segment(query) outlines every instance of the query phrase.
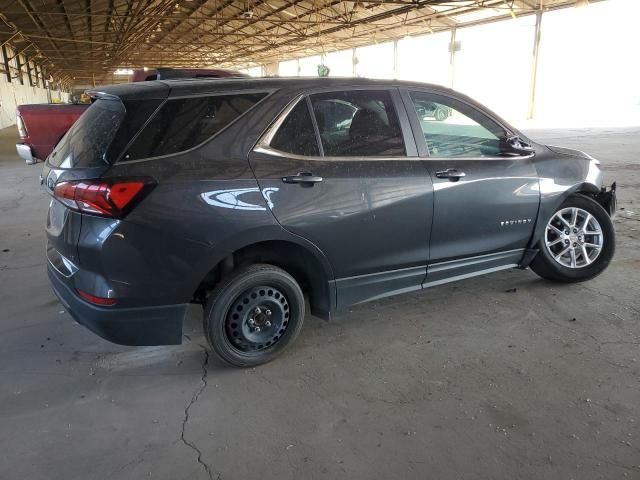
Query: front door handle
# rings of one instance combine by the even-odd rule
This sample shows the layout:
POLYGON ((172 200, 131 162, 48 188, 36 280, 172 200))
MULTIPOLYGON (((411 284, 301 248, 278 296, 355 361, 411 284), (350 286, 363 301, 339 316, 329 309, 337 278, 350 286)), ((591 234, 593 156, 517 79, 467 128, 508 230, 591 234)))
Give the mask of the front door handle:
POLYGON ((439 171, 435 173, 437 178, 448 179, 452 181, 456 181, 463 177, 465 177, 465 173, 459 170, 452 168, 443 171, 439 171))
POLYGON ((316 183, 323 181, 323 178, 319 176, 315 176, 308 172, 301 172, 296 175, 292 176, 286 176, 281 178, 284 183, 298 184, 310 186, 316 183))

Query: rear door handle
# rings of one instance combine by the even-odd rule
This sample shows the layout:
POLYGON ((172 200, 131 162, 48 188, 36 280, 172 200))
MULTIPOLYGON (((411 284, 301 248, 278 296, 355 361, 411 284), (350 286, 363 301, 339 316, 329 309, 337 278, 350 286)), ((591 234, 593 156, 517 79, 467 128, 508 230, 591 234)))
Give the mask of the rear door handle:
POLYGON ((292 176, 286 176, 281 178, 284 183, 297 184, 303 184, 311 185, 323 181, 323 177, 318 176, 314 176, 314 175, 308 172, 301 172, 296 175, 292 176))
POLYGON ((466 176, 464 172, 453 168, 448 169, 443 171, 439 171, 435 173, 437 178, 449 179, 453 181, 457 181, 461 178, 466 176))

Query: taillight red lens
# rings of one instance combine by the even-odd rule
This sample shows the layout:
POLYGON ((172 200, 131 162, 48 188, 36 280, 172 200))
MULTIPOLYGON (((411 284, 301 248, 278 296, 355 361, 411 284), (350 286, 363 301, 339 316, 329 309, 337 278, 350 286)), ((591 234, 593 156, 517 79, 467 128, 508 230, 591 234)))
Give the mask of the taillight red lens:
POLYGON ((140 191, 144 188, 145 184, 141 182, 122 182, 114 185, 111 189, 110 196, 112 201, 118 208, 122 209, 133 200, 140 191))
POLYGON ((112 298, 108 298, 95 296, 79 289, 76 289, 76 291, 82 298, 90 303, 101 306, 109 306, 117 304, 117 300, 112 298))
POLYGON ((19 136, 23 139, 28 136, 27 135, 27 131, 23 120, 19 112, 17 112, 16 117, 16 125, 18 130, 19 136))
POLYGON ((124 216, 144 195, 153 186, 153 182, 148 179, 105 180, 97 179, 57 183, 54 189, 54 197, 72 209, 89 214, 118 218, 124 216))

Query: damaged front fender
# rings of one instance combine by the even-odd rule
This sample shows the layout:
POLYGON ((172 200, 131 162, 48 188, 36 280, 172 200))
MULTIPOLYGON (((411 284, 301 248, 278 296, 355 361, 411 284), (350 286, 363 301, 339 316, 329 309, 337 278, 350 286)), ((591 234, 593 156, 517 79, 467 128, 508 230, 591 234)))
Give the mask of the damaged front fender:
POLYGON ((611 186, 607 190, 607 187, 602 187, 600 191, 596 194, 592 195, 592 198, 600 204, 607 212, 611 218, 615 217, 617 207, 616 182, 613 182, 611 186))

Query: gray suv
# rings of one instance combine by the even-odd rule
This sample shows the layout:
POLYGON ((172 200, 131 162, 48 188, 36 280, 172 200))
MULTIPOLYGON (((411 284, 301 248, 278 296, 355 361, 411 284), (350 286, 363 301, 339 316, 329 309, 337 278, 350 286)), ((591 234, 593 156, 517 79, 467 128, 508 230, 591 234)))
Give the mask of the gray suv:
POLYGON ((239 79, 213 80, 169 80, 110 86, 91 92, 93 104, 72 127, 46 161, 42 181, 52 198, 46 222, 48 273, 55 292, 70 314, 80 323, 112 342, 130 345, 180 344, 183 318, 190 302, 203 305, 204 331, 214 352, 224 361, 235 366, 255 366, 278 356, 301 332, 307 301, 312 314, 328 319, 351 305, 503 269, 529 267, 544 278, 561 282, 587 281, 605 270, 614 253, 615 184, 605 189, 598 161, 582 152, 536 144, 485 108, 465 96, 445 88, 418 83, 353 79, 239 79), (448 113, 440 119, 424 114, 425 105, 448 113))

